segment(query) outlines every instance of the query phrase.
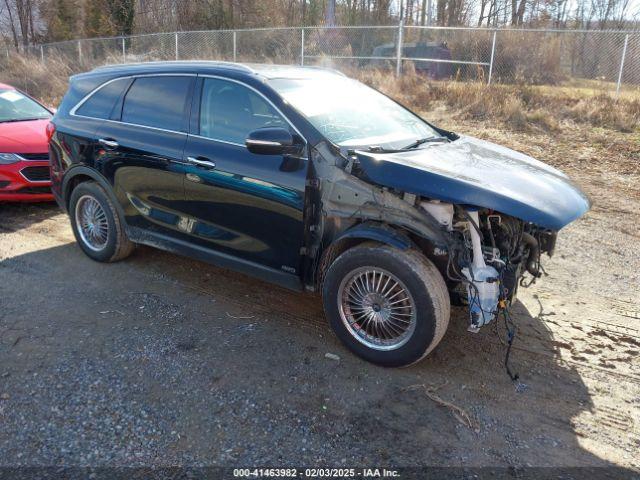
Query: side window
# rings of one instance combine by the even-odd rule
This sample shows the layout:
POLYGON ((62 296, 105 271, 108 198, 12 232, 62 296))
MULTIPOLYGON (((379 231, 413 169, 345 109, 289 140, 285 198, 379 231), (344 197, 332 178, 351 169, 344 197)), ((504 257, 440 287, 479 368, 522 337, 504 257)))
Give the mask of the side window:
POLYGON ((113 81, 105 85, 97 91, 90 97, 76 110, 76 114, 84 116, 102 119, 109 119, 115 104, 131 81, 131 79, 127 78, 113 81))
POLYGON ((202 91, 200 114, 200 135, 208 138, 241 144, 244 144, 246 138, 251 131, 268 126, 288 127, 287 123, 273 107, 262 97, 251 89, 237 83, 218 79, 205 78, 202 91))
POLYGON ((137 78, 127 93, 123 104, 122 117, 123 122, 177 131, 182 131, 185 106, 192 77, 178 76, 159 76, 155 77, 145 77, 137 78))

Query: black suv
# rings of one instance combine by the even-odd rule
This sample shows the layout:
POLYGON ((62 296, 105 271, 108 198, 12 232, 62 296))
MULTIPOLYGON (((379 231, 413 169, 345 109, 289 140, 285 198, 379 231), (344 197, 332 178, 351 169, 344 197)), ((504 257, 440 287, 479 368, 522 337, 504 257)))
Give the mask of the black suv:
POLYGON ((52 188, 58 203, 69 212, 72 228, 82 251, 97 261, 107 262, 125 259, 139 242, 235 269, 293 289, 322 292, 326 314, 336 334, 352 351, 373 362, 389 366, 407 365, 427 355, 444 335, 450 316, 450 299, 468 303, 470 330, 474 331, 496 318, 514 299, 519 281, 526 272, 539 277, 541 252, 552 253, 557 230, 587 211, 590 202, 562 173, 534 159, 505 148, 438 128, 380 93, 337 72, 311 68, 207 62, 164 62, 104 67, 71 78, 69 89, 49 127, 52 188))

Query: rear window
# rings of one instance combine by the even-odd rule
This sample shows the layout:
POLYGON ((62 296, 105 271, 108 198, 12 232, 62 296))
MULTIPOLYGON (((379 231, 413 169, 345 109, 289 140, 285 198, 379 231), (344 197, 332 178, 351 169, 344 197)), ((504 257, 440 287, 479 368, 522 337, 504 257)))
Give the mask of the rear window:
POLYGON ((122 113, 123 122, 177 131, 183 130, 183 121, 188 92, 192 78, 181 76, 164 76, 160 77, 145 77, 136 79, 125 97, 122 113))
POLYGON ((83 116, 102 119, 109 119, 116 103, 126 88, 130 83, 132 79, 119 79, 105 85, 96 92, 76 110, 76 114, 83 116))

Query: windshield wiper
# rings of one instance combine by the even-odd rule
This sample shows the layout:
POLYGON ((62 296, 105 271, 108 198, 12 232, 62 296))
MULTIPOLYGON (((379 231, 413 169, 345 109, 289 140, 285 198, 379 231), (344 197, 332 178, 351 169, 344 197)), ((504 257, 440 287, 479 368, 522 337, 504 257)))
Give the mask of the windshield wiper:
POLYGON ((50 118, 48 117, 35 117, 33 118, 26 118, 16 119, 0 120, 0 123, 10 123, 26 121, 31 121, 45 119, 50 118))
POLYGON ((444 141, 448 142, 450 141, 447 137, 441 136, 433 136, 419 139, 412 143, 408 145, 401 148, 389 149, 383 147, 379 145, 373 145, 368 147, 368 151, 376 153, 397 153, 405 151, 416 148, 421 145, 427 143, 444 141))
POLYGON ((440 136, 430 136, 432 137, 427 137, 419 139, 412 143, 406 146, 401 148, 400 150, 407 150, 416 148, 421 145, 427 143, 445 141, 449 141, 448 137, 440 136))

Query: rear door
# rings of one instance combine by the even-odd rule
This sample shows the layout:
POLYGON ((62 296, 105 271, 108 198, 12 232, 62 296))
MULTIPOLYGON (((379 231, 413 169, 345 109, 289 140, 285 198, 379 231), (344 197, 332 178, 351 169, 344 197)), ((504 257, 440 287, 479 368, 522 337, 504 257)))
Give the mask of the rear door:
POLYGON ((171 237, 183 237, 189 223, 183 213, 185 163, 183 161, 183 153, 186 140, 190 100, 195 76, 177 74, 142 76, 135 78, 118 105, 112 119, 103 123, 97 131, 96 138, 101 154, 97 156, 100 163, 99 168, 112 183, 118 200, 123 208, 127 224, 131 227, 149 231, 171 237))
POLYGON ((246 85, 229 79, 204 77, 200 79, 194 99, 192 131, 188 138, 184 157, 195 164, 188 167, 185 184, 186 210, 195 220, 192 231, 192 241, 206 247, 281 271, 297 274, 304 231, 303 214, 307 160, 279 155, 259 155, 249 152, 243 143, 251 131, 263 127, 283 127, 295 132, 283 115, 261 93, 246 85))
MULTIPOLYGON (((62 189, 62 177, 68 167, 75 165, 84 165, 95 166, 96 147, 96 131, 105 121, 110 118, 116 104, 131 84, 132 79, 128 77, 109 80, 99 86, 97 90, 93 92, 70 110, 68 115, 58 111, 53 120, 56 126, 56 135, 50 145, 50 166, 52 174, 52 189, 61 198, 63 194, 62 189)), ((71 91, 66 94, 63 103, 67 102, 72 95, 71 91)), ((71 89, 77 90, 79 88, 74 84, 79 80, 72 80, 71 89)))

